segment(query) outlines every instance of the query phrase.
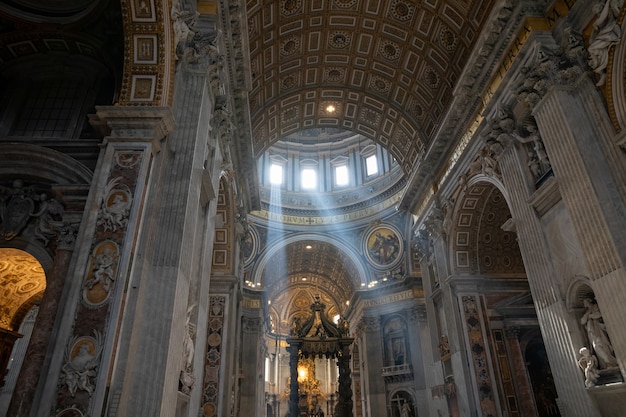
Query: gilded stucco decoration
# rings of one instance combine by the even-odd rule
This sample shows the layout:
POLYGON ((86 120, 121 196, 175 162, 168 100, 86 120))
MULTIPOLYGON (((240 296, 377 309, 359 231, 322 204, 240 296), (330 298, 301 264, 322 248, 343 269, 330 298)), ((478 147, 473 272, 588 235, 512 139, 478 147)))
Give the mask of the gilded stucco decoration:
POLYGON ((169 2, 162 0, 122 0, 121 5, 123 19, 125 52, 124 67, 120 96, 117 104, 121 105, 166 106, 171 103, 171 90, 173 82, 175 59, 174 53, 175 49, 174 40, 168 28, 172 25, 171 19, 176 17, 171 15, 169 2))
POLYGON ((15 320, 16 316, 20 311, 22 306, 28 303, 32 303, 41 298, 46 287, 46 279, 45 274, 41 265, 33 256, 21 250, 10 248, 0 248, 0 327, 7 330, 16 331, 19 327, 21 320, 15 320))

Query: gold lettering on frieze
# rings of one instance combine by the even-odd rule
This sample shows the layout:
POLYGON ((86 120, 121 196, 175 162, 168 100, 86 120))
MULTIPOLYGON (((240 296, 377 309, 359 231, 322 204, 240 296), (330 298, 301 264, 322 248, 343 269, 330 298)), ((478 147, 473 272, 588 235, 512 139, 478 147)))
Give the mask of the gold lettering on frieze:
POLYGON ((383 297, 378 298, 364 301, 364 307, 371 307, 383 305, 405 300, 414 298, 413 290, 407 290, 402 292, 388 295, 383 297))
POLYGON ((258 299, 253 299, 244 297, 243 300, 243 304, 244 308, 258 309, 261 308, 261 301, 258 299))
POLYGON ((327 216, 300 216, 286 215, 265 210, 256 211, 252 213, 255 216, 271 221, 275 221, 287 224, 302 225, 329 225, 341 223, 351 220, 359 219, 394 206, 400 201, 400 195, 396 194, 391 197, 370 207, 365 208, 344 214, 339 214, 327 216))

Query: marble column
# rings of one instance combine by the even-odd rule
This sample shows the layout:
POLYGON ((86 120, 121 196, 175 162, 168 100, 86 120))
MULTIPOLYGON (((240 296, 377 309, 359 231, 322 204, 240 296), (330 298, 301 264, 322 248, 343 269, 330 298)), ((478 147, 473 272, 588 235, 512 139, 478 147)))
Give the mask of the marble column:
MULTIPOLYGON (((32 409, 37 388, 41 375, 56 319, 72 256, 75 234, 70 232, 71 238, 59 243, 56 250, 51 271, 47 276, 46 289, 39 307, 39 313, 33 329, 29 343, 8 410, 7 416, 29 416, 32 409)), ((77 225, 66 226, 76 231, 77 225)))
POLYGON ((512 327, 508 327, 505 331, 511 363, 512 363, 516 390, 518 397, 518 402, 520 410, 520 417, 533 417, 538 415, 536 404, 534 398, 531 384, 525 363, 524 355, 521 349, 519 338, 520 328, 512 327))

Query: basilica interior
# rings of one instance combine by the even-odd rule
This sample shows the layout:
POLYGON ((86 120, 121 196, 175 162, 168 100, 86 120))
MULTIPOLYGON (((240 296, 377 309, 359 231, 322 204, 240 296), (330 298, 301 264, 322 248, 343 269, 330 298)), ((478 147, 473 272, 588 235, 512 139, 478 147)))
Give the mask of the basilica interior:
POLYGON ((626 119, 626 8, 623 0, 277 0, 7 0, 0 7, 0 417, 626 417, 626 119))

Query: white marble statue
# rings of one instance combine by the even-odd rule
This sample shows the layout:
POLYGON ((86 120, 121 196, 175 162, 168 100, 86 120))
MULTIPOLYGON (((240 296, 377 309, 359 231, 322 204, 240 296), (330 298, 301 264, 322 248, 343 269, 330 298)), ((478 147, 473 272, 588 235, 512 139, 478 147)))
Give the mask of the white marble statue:
POLYGON ((624 0, 606 0, 603 2, 599 2, 592 8, 597 17, 593 24, 593 29, 591 34, 588 48, 589 58, 589 65, 599 77, 596 85, 600 86, 604 85, 606 80, 606 70, 609 58, 609 49, 614 45, 618 43, 621 36, 621 30, 616 21, 621 9, 624 0))
POLYGON ((99 332, 94 331, 95 337, 83 337, 79 339, 75 337, 71 339, 66 352, 66 361, 62 368, 61 381, 65 385, 73 398, 78 390, 86 391, 91 396, 95 388, 95 382, 92 380, 96 377, 99 360, 102 349, 102 340, 99 332))
POLYGON ((601 313, 597 304, 588 298, 582 302, 586 310, 581 319, 581 324, 585 327, 591 348, 598 361, 598 367, 601 369, 616 367, 617 363, 612 346, 609 340, 605 325, 603 321, 601 313))
POLYGON ((595 386, 596 383, 599 377, 597 357, 591 353, 587 347, 582 347, 579 352, 581 356, 578 361, 578 364, 584 372, 585 378, 585 386, 589 388, 595 386))

